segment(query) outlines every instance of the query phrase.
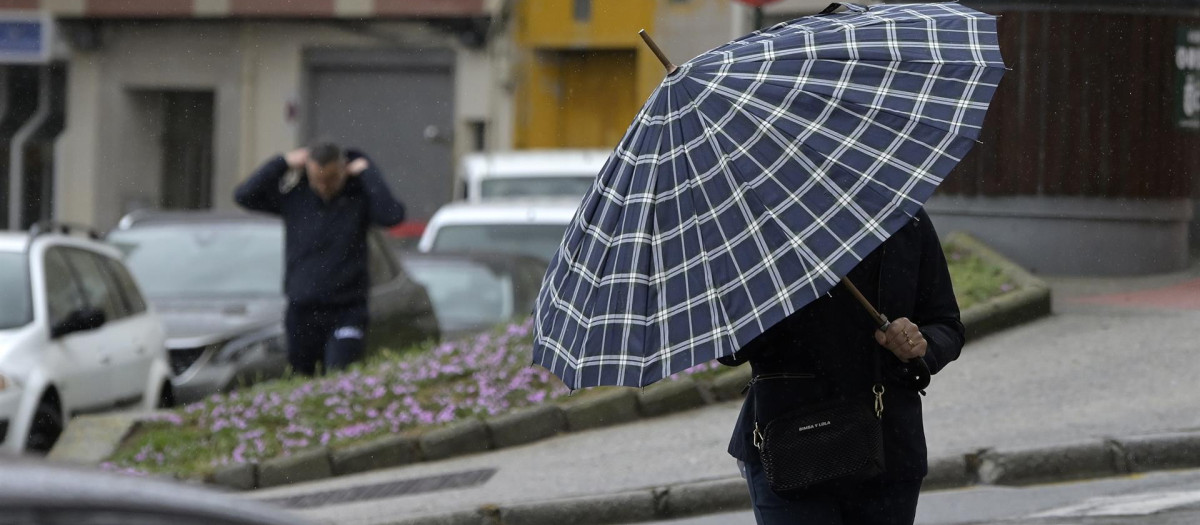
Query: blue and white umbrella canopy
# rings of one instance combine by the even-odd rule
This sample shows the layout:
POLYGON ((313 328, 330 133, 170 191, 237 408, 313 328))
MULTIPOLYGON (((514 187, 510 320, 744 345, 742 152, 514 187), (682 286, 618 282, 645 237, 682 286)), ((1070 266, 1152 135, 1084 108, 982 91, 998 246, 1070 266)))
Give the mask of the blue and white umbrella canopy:
POLYGON ((852 12, 801 18, 754 33, 700 55, 669 74, 644 105, 583 202, 547 272, 535 308, 534 362, 554 372, 571 389, 602 385, 644 386, 680 371, 732 353, 773 325, 828 291, 861 260, 909 220, 977 140, 988 105, 1005 70, 997 42, 995 17, 955 4, 852 6, 852 12))

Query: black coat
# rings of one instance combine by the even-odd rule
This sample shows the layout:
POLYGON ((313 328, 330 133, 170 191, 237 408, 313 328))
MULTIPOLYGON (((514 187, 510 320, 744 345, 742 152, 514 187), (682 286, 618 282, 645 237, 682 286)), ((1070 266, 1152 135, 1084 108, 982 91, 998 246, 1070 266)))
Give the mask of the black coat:
MULTIPOLYGON (((382 174, 373 162, 358 176, 348 177, 340 193, 329 202, 325 202, 310 186, 302 169, 298 178, 288 179, 289 168, 283 156, 276 156, 259 167, 252 176, 235 190, 235 201, 245 208, 282 216, 285 228, 285 294, 292 304, 307 306, 340 306, 366 303, 369 287, 367 235, 370 225, 391 226, 403 221, 405 212, 403 205, 393 197, 382 174)), ((346 155, 347 163, 366 155, 349 149, 346 155)))
MULTIPOLYGON (((756 411, 761 425, 806 401, 837 396, 867 395, 876 377, 874 363, 879 363, 885 386, 883 428, 887 479, 921 479, 927 474, 927 453, 922 420, 920 393, 899 383, 891 373, 901 362, 874 340, 874 323, 847 290, 840 285, 765 332, 732 356, 720 359, 723 364, 736 365, 749 361, 755 375, 785 372, 815 374, 817 379, 776 380, 756 382, 745 400, 729 446, 729 454, 744 461, 759 461, 752 439, 756 411)), ((929 346, 924 359, 933 374, 958 357, 964 342, 964 332, 941 245, 928 215, 921 209, 916 217, 865 258, 847 277, 891 320, 906 316, 919 327, 929 346)))

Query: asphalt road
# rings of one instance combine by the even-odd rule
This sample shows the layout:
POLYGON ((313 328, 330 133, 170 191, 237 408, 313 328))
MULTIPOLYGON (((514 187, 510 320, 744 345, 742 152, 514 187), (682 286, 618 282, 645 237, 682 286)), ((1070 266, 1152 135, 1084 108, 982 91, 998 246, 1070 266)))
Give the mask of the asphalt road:
MULTIPOLYGON (((919 503, 917 525, 977 525, 999 523, 1016 525, 1200 525, 1200 470, 1188 470, 1092 481, 1015 488, 1009 487, 982 487, 925 493, 919 503)), ((750 510, 674 521, 653 522, 649 525, 755 525, 755 520, 750 510)))

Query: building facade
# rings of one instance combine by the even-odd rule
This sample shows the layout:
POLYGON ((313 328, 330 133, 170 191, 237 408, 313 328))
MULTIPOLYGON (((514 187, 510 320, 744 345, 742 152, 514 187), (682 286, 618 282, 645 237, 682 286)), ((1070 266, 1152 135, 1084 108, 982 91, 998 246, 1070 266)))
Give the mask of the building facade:
POLYGON ((395 190, 406 196, 415 218, 428 217, 439 203, 450 199, 453 162, 482 124, 492 120, 488 31, 500 3, 477 0, 272 1, 266 0, 108 1, 0 0, 0 15, 8 25, 24 16, 43 20, 43 61, 20 64, 10 59, 0 70, 5 112, 0 127, 0 141, 11 150, 9 165, 0 171, 5 192, 3 216, 10 227, 24 227, 38 219, 51 218, 110 228, 127 212, 142 208, 229 208, 233 188, 263 159, 320 137, 363 148, 380 164, 395 190))
POLYGON ((466 151, 615 146, 643 100, 663 76, 661 67, 636 36, 645 28, 680 62, 747 30, 748 11, 727 0, 146 0, 0 0, 0 24, 36 23, 38 54, 29 58, 3 54, 27 44, 0 41, 0 98, 5 98, 0 133, 0 188, 0 216, 10 228, 49 218, 111 228, 125 213, 142 208, 189 209, 230 208, 232 189, 265 158, 322 137, 362 148, 375 158, 409 206, 412 218, 420 222, 453 197, 455 160, 466 151))

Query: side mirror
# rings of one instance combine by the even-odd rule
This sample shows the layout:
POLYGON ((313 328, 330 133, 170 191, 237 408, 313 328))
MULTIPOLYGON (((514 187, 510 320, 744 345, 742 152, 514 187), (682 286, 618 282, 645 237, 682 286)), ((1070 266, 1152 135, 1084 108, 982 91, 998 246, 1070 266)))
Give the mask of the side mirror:
POLYGON ((93 330, 102 327, 106 322, 106 318, 105 314, 102 310, 93 308, 82 308, 73 312, 51 329, 51 338, 58 338, 72 333, 93 330))

